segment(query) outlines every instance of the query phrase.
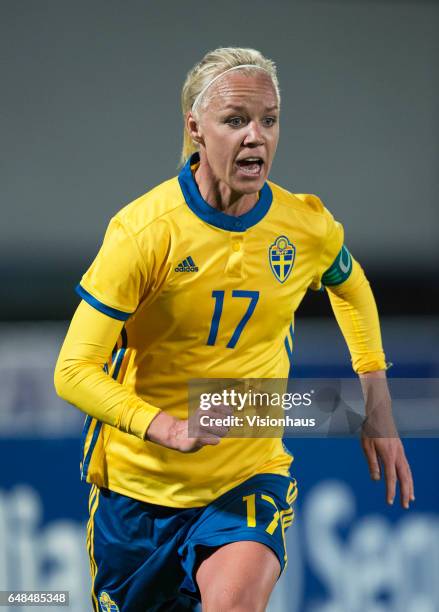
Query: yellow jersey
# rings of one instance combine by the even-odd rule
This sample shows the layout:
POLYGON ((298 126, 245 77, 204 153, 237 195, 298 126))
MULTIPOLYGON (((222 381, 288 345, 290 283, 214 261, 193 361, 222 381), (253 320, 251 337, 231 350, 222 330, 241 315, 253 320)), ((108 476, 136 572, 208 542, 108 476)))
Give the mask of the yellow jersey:
MULTIPOLYGON (((342 282, 350 273, 349 254, 342 264, 343 229, 315 195, 294 195, 271 182, 266 182, 253 209, 239 217, 230 216, 212 207, 203 200, 192 175, 200 158, 195 153, 177 177, 166 181, 125 207, 111 220, 99 253, 77 288, 79 295, 93 307, 111 317, 125 321, 121 337, 108 365, 109 374, 147 402, 182 420, 188 416, 188 380, 203 378, 288 378, 290 365, 294 314, 308 288, 320 288, 322 276, 339 256, 342 266, 337 267, 337 282, 342 282)), ((261 473, 288 474, 292 458, 284 449, 281 438, 223 439, 218 446, 206 446, 196 453, 184 454, 138 438, 87 416, 83 437, 82 478, 92 483, 146 502, 175 507, 202 506, 252 476, 261 473)))

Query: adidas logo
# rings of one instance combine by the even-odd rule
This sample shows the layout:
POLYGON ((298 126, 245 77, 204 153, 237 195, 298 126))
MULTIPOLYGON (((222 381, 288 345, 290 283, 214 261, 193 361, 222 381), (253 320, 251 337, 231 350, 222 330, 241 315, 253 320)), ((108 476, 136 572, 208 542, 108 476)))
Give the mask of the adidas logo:
POLYGON ((199 269, 195 264, 192 258, 190 256, 185 259, 179 263, 175 269, 175 272, 198 272, 199 269))

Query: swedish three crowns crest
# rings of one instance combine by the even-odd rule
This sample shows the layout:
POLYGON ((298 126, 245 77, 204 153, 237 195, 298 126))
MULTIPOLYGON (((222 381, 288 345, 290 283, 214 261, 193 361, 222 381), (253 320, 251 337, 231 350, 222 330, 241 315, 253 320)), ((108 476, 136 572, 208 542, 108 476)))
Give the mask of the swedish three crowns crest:
POLYGON ((284 283, 289 276, 293 267, 295 259, 296 249, 294 245, 290 242, 286 236, 279 236, 269 248, 269 259, 271 268, 275 276, 279 282, 284 283))
POLYGON ((117 604, 113 601, 107 592, 103 591, 100 594, 99 598, 100 608, 102 612, 119 612, 119 608, 117 604))

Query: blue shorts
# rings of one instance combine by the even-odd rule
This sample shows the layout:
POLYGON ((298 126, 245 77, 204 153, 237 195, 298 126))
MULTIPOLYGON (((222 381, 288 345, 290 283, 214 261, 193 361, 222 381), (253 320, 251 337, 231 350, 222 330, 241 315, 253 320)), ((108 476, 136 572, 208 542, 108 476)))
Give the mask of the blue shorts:
POLYGON ((130 612, 195 610, 201 597, 194 577, 200 563, 213 549, 228 543, 247 540, 260 542, 271 548, 277 554, 282 571, 286 563, 285 531, 294 519, 292 504, 297 494, 295 479, 273 474, 261 474, 253 477, 222 495, 206 506, 185 509, 160 506, 136 500, 109 490, 92 486, 89 505, 90 513, 87 534, 87 542, 93 583, 92 596, 95 612, 130 612))

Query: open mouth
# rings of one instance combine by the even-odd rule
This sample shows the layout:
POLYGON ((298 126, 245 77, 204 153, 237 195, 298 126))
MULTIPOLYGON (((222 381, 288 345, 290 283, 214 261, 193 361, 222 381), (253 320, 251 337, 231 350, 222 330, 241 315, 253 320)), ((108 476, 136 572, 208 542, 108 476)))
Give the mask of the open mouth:
POLYGON ((262 171, 263 162, 262 158, 258 157, 249 157, 237 161, 237 165, 242 173, 248 176, 259 176, 262 171))

